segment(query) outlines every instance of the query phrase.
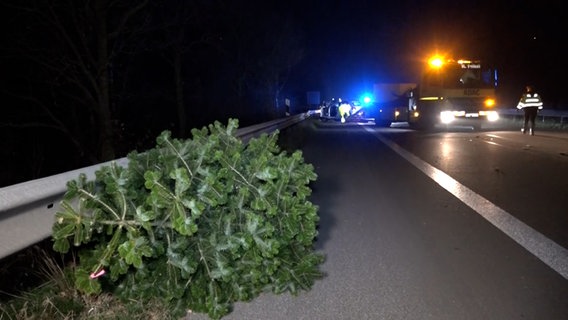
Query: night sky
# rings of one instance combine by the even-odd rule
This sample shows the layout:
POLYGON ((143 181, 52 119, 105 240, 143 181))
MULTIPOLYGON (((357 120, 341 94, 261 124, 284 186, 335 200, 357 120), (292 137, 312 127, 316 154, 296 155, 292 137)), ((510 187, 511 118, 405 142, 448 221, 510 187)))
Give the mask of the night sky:
POLYGON ((447 1, 443 0, 427 1, 406 0, 398 1, 377 1, 353 0, 349 1, 308 1, 291 4, 293 15, 305 28, 308 52, 303 64, 305 73, 299 76, 298 81, 321 91, 327 95, 353 95, 376 82, 415 82, 417 71, 426 57, 435 52, 445 53, 449 56, 483 60, 495 66, 499 72, 500 80, 499 92, 502 107, 512 107, 526 84, 532 84, 543 95, 546 108, 568 108, 568 101, 565 97, 564 78, 568 70, 566 62, 567 46, 568 15, 561 5, 561 1, 447 1))
MULTIPOLYGON (((475 0, 465 1, 435 0, 429 1, 407 0, 374 1, 370 0, 291 0, 262 3, 265 7, 277 14, 289 17, 301 32, 305 53, 302 63, 295 68, 287 89, 298 92, 309 90, 321 91, 324 96, 356 95, 378 82, 415 82, 423 61, 434 52, 445 53, 449 56, 483 60, 493 65, 499 71, 500 81, 499 94, 503 96, 504 107, 509 107, 513 99, 517 99, 526 84, 532 84, 544 97, 546 106, 552 108, 568 108, 568 99, 564 97, 564 75, 568 70, 566 59, 568 52, 567 46, 568 14, 560 0, 527 1, 521 0, 475 0)), ((261 6, 250 0, 234 0, 233 7, 249 11, 251 6, 261 6)), ((11 13, 3 22, 3 32, 11 32, 10 22, 13 18, 11 13)))

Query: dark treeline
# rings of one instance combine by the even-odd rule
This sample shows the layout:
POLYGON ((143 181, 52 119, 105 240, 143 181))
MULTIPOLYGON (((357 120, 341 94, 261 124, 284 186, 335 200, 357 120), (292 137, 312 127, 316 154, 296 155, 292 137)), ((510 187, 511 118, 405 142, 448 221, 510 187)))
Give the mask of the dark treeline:
POLYGON ((354 96, 380 82, 415 82, 426 57, 439 50, 451 56, 480 59, 494 65, 499 72, 498 98, 502 107, 514 107, 525 85, 532 84, 543 97, 546 108, 565 109, 567 104, 563 91, 567 50, 562 37, 568 20, 559 0, 545 5, 510 0, 462 2, 439 0, 424 3, 419 1, 379 2, 360 0, 327 2, 291 0, 283 2, 230 0, 0 0, 0 89, 2 108, 0 122, 0 187, 121 157, 135 149, 141 151, 153 146, 155 137, 163 130, 171 130, 176 138, 189 138, 191 128, 199 128, 216 120, 226 123, 228 118, 238 118, 242 126, 284 116, 286 97, 292 101, 292 112, 301 110, 308 90, 321 91, 321 98, 354 96))
POLYGON ((285 116, 284 98, 292 98, 299 102, 302 96, 286 83, 304 56, 303 37, 299 27, 284 8, 265 5, 260 2, 225 0, 89 0, 1 0, 2 24, 0 67, 2 112, 0 118, 0 187, 122 157, 134 149, 142 151, 153 146, 155 137, 163 130, 171 130, 178 138, 189 138, 191 128, 200 128, 216 120, 226 123, 228 118, 238 118, 241 126, 285 116))

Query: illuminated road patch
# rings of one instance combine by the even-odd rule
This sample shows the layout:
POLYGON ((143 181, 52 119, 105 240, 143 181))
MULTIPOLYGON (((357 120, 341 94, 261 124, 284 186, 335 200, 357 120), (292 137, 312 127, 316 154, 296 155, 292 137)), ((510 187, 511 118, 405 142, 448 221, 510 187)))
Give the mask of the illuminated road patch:
POLYGON ((379 140, 412 164, 433 180, 487 220, 515 241, 565 278, 568 279, 568 250, 554 242, 475 192, 460 183, 444 172, 427 163, 377 132, 373 128, 365 127, 364 129, 375 136, 379 140))

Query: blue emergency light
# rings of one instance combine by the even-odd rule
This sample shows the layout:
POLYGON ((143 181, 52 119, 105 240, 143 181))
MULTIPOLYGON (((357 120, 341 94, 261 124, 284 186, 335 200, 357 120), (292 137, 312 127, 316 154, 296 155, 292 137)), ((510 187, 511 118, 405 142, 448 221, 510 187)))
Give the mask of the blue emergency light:
POLYGON ((364 94, 361 99, 360 99, 363 105, 368 105, 372 103, 373 99, 372 95, 368 94, 364 94))

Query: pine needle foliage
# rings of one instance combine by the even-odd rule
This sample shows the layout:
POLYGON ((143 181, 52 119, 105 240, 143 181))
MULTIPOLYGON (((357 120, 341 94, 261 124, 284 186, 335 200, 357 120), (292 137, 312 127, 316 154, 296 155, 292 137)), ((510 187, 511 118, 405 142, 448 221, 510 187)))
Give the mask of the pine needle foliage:
POLYGON ((127 168, 113 163, 98 170, 94 181, 88 181, 84 174, 69 184, 53 227, 53 249, 64 254, 74 245, 79 253, 79 264, 75 270, 75 286, 83 292, 93 294, 108 290, 122 298, 141 301, 159 298, 170 307, 173 316, 183 316, 188 311, 207 313, 211 318, 218 319, 230 312, 234 301, 250 301, 264 291, 297 293, 301 290, 309 290, 315 281, 322 276, 318 268, 325 258, 313 249, 318 223, 317 207, 308 200, 312 190, 308 185, 317 178, 312 165, 305 163, 301 152, 286 153, 277 146, 278 132, 252 139, 246 145, 234 135, 239 122, 231 118, 226 127, 217 122, 201 129, 192 129, 192 139, 175 140, 167 130, 159 136, 155 148, 143 153, 131 152, 127 168))

